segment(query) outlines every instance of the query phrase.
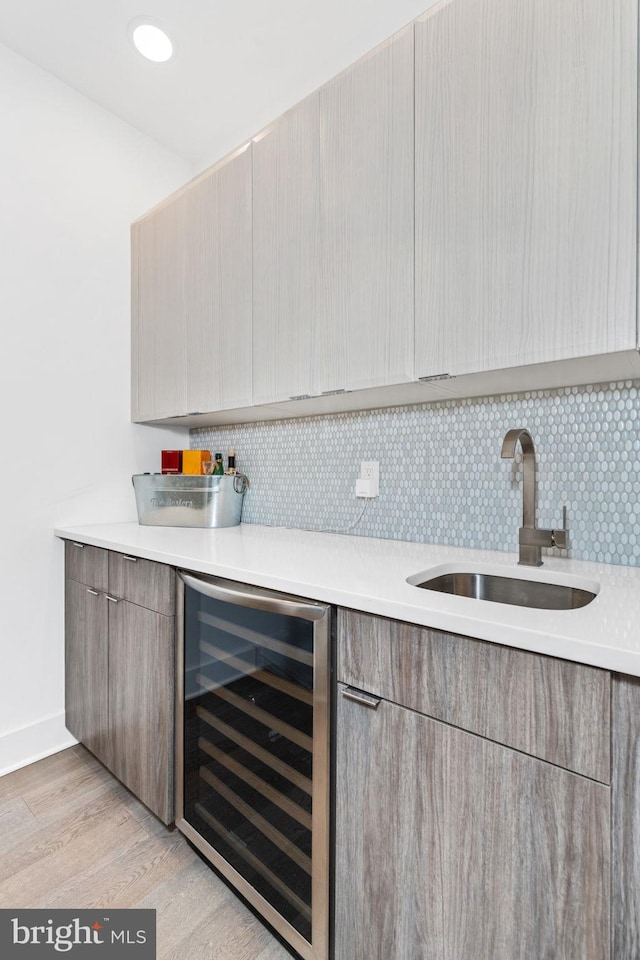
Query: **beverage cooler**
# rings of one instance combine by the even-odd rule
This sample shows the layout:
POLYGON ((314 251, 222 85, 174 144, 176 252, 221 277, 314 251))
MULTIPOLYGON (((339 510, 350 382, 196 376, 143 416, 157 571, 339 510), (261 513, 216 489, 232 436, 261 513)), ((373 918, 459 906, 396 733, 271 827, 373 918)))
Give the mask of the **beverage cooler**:
POLYGON ((329 935, 329 732, 330 607, 319 603, 217 578, 179 572, 176 776, 176 824, 188 839, 305 960, 327 960, 329 935))

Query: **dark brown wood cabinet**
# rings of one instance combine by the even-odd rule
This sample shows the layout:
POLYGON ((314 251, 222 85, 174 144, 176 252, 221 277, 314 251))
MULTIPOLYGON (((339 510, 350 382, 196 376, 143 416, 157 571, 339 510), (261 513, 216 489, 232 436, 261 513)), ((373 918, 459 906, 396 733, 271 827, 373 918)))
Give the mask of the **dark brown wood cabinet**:
POLYGON ((174 569, 168 565, 125 554, 109 551, 108 562, 108 576, 109 590, 113 595, 166 616, 173 616, 175 604, 174 569))
POLYGON ((475 640, 441 634, 435 637, 425 629, 349 611, 339 611, 336 773, 335 960, 470 960, 610 960, 610 786, 500 742, 507 737, 524 737, 527 716, 539 733, 530 743, 550 743, 573 763, 609 776, 609 712, 597 719, 606 727, 604 736, 597 735, 588 712, 604 700, 608 708, 610 674, 571 664, 554 690, 554 660, 527 654, 515 667, 511 683, 496 689, 491 670, 470 674, 464 660, 499 655, 504 648, 474 649, 475 640), (418 677, 409 650, 418 633, 423 644, 423 671, 418 677), (523 690, 530 686, 542 699, 523 699, 523 690), (552 734, 532 718, 540 714, 553 729, 552 734), (440 720, 426 714, 437 710, 445 715, 440 720))
POLYGON ((165 565, 68 542, 66 546, 65 679, 66 727, 166 824, 173 821, 174 647, 174 590, 173 569, 165 565))
MULTIPOLYGON (((640 938, 640 680, 580 664, 341 608, 337 617, 335 760, 334 960, 638 960, 640 938)), ((68 729, 165 823, 173 821, 174 685, 174 570, 165 565, 69 542, 66 546, 66 712, 68 729)))
POLYGON ((350 610, 340 610, 339 621, 341 625, 338 658, 338 677, 344 682, 411 709, 605 783, 611 780, 610 743, 611 677, 608 671, 522 650, 350 610))
POLYGON ((116 776, 166 823, 173 821, 173 742, 174 714, 173 691, 174 665, 174 619, 124 600, 110 608, 109 637, 109 693, 110 727, 113 758, 111 768, 116 776))
POLYGON ((638 734, 640 727, 640 678, 614 674, 612 690, 612 809, 611 826, 612 848, 612 893, 611 914, 612 936, 612 960, 636 960, 640 955, 640 738, 638 734))
POLYGON ((94 588, 67 578, 65 592, 65 708, 67 729, 106 765, 110 766, 110 748, 107 677, 108 673, 108 603, 105 596, 94 588))

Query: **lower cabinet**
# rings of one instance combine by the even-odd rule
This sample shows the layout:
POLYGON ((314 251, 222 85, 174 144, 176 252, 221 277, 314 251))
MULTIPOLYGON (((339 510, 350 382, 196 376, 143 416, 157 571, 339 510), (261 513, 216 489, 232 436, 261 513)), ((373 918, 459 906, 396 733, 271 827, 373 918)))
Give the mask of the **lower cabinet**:
MULTIPOLYGON (((640 681, 596 668, 340 608, 338 615, 336 670, 334 960, 638 960, 640 948, 640 681)), ((171 567, 85 545, 66 543, 66 721, 68 729, 165 823, 173 821, 174 685, 174 576, 171 567)))
POLYGON ((173 615, 174 593, 172 570, 163 565, 79 544, 66 543, 65 702, 67 728, 166 824, 173 821, 174 655, 174 619, 173 615), (162 613, 127 598, 135 597, 162 609, 162 613), (119 587, 119 596, 112 592, 112 585, 119 587))
POLYGON ((108 602, 105 595, 91 587, 67 578, 65 594, 65 697, 66 725, 70 732, 79 740, 107 766, 111 765, 111 746, 109 733, 108 676, 108 602))
POLYGON ((111 756, 110 770, 167 824, 173 820, 174 634, 174 619, 122 600, 110 607, 109 634, 109 700, 111 756))
MULTIPOLYGON (((347 611, 339 611, 338 668, 339 683, 337 692, 336 749, 335 960, 572 960, 608 960, 610 956, 610 786, 459 727, 380 697, 378 688, 392 682, 377 669, 384 658, 375 647, 389 646, 388 662, 391 673, 404 671, 405 646, 413 631, 422 635, 424 662, 440 661, 447 635, 347 611)), ((575 685, 564 683, 553 696, 528 703, 505 685, 501 696, 492 695, 487 704, 490 712, 513 714, 513 729, 522 721, 533 724, 535 712, 564 714, 563 698, 584 698, 594 678, 579 674, 575 685)), ((455 672, 433 670, 413 679, 414 693, 418 684, 432 688, 441 709, 448 709, 446 687, 459 681, 455 672)), ((565 723, 556 726, 556 737, 578 742, 588 731, 589 720, 573 719, 568 702, 565 723)), ((553 658, 539 657, 539 692, 533 671, 531 692, 549 693, 545 663, 553 658)), ((481 684, 470 679, 469 696, 484 700, 481 684)), ((452 650, 460 641, 486 646, 478 640, 450 636, 452 650)), ((610 683, 607 671, 594 671, 610 683)), ((457 671, 465 668, 457 653, 457 671)))
POLYGON ((553 960, 602 960, 609 955, 608 885, 609 881, 609 790, 606 786, 385 701, 375 709, 344 698, 345 687, 339 691, 337 720, 336 927, 336 960, 470 960, 553 960))

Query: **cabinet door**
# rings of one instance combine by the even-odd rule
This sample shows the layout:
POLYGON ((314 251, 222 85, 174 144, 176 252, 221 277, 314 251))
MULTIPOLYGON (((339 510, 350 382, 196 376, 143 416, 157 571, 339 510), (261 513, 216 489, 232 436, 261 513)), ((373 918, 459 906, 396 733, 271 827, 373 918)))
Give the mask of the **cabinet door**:
POLYGON ((268 403, 311 394, 313 390, 312 375, 312 337, 317 309, 319 197, 319 98, 316 92, 281 118, 253 143, 253 403, 268 403))
POLYGON ((251 403, 251 312, 252 308, 251 245, 251 153, 249 148, 222 162, 132 227, 132 397, 133 419, 142 421, 243 406, 251 403))
POLYGON ((413 190, 413 26, 409 26, 320 89, 321 271, 319 319, 315 335, 316 393, 404 382, 413 378, 413 259, 414 255, 413 190))
POLYGON ((452 0, 416 22, 416 376, 457 374, 628 349, 636 346, 635 306, 637 2, 630 0, 452 0))
POLYGON ((609 957, 609 791, 608 787, 382 700, 375 711, 338 695, 336 794, 336 960, 366 957, 370 960, 485 960, 604 960, 609 957))
POLYGON ((640 727, 640 677, 617 675, 614 679, 612 694, 613 757, 612 802, 612 900, 611 911, 612 933, 612 952, 614 960, 636 960, 640 955, 640 798, 638 790, 640 783, 640 739, 637 732, 640 727))
POLYGON ((185 235, 186 275, 185 287, 186 309, 186 392, 188 412, 205 412, 251 405, 252 249, 251 203, 251 146, 218 165, 190 186, 187 195, 187 227, 185 235))
POLYGON ((115 596, 132 602, 168 616, 173 615, 175 608, 175 570, 166 564, 116 552, 109 550, 108 564, 109 588, 115 596))
POLYGON ((113 760, 111 768, 116 776, 152 810, 165 824, 173 820, 173 772, 172 768, 174 711, 174 620, 123 600, 109 603, 109 702, 113 760))
POLYGON ((186 314, 186 259, 185 238, 187 207, 187 193, 183 191, 133 226, 131 234, 132 252, 132 420, 143 421, 187 413, 185 332, 186 314))
POLYGON ((67 578, 65 601, 65 722, 68 730, 104 763, 110 767, 110 748, 108 706, 108 614, 106 597, 92 588, 67 578))

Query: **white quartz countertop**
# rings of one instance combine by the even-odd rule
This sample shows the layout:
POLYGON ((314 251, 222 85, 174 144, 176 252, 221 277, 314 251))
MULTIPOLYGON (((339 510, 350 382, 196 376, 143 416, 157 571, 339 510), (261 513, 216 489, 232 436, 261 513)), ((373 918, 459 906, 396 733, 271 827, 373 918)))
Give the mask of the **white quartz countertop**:
POLYGON ((515 554, 243 524, 225 529, 196 529, 144 526, 129 522, 56 528, 57 536, 194 571, 248 583, 375 614, 630 674, 640 676, 640 569, 547 557, 539 569, 518 567, 515 554), (405 582, 409 576, 444 565, 462 568, 480 565, 489 572, 525 578, 569 582, 575 577, 586 585, 599 585, 598 594, 589 605, 576 610, 548 611, 447 595, 415 587, 405 582))

